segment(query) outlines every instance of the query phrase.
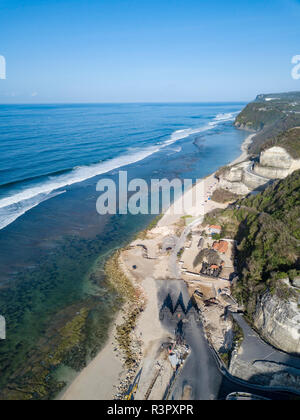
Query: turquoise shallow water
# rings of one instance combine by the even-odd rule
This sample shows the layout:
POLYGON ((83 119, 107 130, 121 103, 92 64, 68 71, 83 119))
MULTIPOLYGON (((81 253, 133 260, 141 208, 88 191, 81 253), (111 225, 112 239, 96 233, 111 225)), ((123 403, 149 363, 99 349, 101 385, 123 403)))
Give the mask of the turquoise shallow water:
POLYGON ((88 315, 83 320, 83 333, 79 342, 62 355, 63 365, 76 370, 81 369, 88 358, 94 355, 105 342, 108 327, 121 302, 117 291, 107 284, 103 271, 103 264, 112 251, 125 244, 154 217, 145 215, 99 216, 96 211, 96 202, 99 195, 96 190, 96 182, 103 177, 117 180, 119 168, 127 169, 129 178, 143 178, 148 181, 152 178, 201 178, 240 155, 240 147, 247 134, 235 129, 232 123, 242 104, 141 104, 133 105, 35 106, 0 107, 0 224, 0 311, 7 319, 7 340, 0 343, 0 397, 15 396, 15 390, 30 398, 47 398, 54 395, 58 388, 55 374, 57 367, 51 360, 62 340, 61 330, 81 313, 88 315), (40 389, 40 383, 44 383, 45 391, 40 389))

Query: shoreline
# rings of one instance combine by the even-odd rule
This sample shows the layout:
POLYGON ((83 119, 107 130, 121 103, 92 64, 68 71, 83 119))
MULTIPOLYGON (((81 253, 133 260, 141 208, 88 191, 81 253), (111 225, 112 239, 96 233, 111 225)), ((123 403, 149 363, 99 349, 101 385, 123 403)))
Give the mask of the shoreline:
POLYGON ((118 382, 123 369, 123 366, 119 359, 115 356, 114 349, 116 345, 115 341, 116 329, 117 325, 121 322, 123 312, 120 310, 115 320, 113 325, 110 329, 108 340, 100 352, 75 378, 66 389, 66 390, 57 397, 58 400, 66 401, 67 400, 93 400, 106 399, 110 400, 115 391, 115 386, 118 382), (101 370, 101 375, 99 374, 98 370, 101 370), (105 383, 105 387, 103 386, 103 382, 105 383), (98 394, 100 390, 101 395, 98 394))
POLYGON ((242 162, 248 158, 249 157, 248 150, 249 147, 253 140, 253 138, 258 134, 256 133, 251 133, 249 136, 248 135, 242 144, 241 147, 242 154, 232 162, 228 165, 231 166, 232 166, 242 162))
MULTIPOLYGON (((118 326, 121 325, 124 314, 128 314, 128 306, 129 302, 127 301, 117 315, 114 321, 109 334, 109 338, 100 352, 78 375, 68 386, 58 399, 63 400, 113 400, 121 383, 129 377, 134 377, 136 372, 126 372, 126 366, 116 357, 118 345, 116 337, 118 326), (105 381, 105 387, 102 385, 105 381)), ((137 284, 131 273, 127 270, 122 257, 123 250, 121 248, 119 259, 119 267, 130 282, 136 287, 140 287, 143 291, 145 307, 138 317, 134 329, 134 333, 136 337, 142 337, 143 342, 142 346, 143 360, 147 353, 151 352, 153 341, 158 341, 167 335, 167 331, 163 329, 159 321, 154 323, 153 312, 157 300, 155 284, 154 280, 146 276, 140 284, 137 284), (155 324, 154 328, 149 328, 149 322, 155 324), (159 330, 155 334, 155 328, 159 330)), ((181 216, 170 214, 171 210, 175 203, 173 203, 169 208, 165 210, 163 216, 159 221, 156 227, 147 229, 147 233, 160 229, 162 232, 167 231, 169 226, 173 226, 180 221, 181 216)), ((203 197, 203 213, 199 213, 203 216, 211 210, 211 207, 217 204, 205 200, 207 191, 211 192, 215 172, 199 181, 204 185, 205 194, 203 197)), ((248 157, 248 147, 256 133, 251 133, 244 141, 241 146, 242 153, 228 165, 231 166, 241 162, 248 157)), ((194 186, 188 193, 192 193, 196 186, 194 186)), ((217 207, 223 207, 219 203, 217 207)))

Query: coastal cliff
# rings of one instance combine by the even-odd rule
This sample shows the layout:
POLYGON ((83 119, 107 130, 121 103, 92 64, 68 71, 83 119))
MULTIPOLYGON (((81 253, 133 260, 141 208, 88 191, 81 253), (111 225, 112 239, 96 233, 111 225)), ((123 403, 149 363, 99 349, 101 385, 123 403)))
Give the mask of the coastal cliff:
POLYGON ((241 221, 237 231, 236 238, 238 242, 237 257, 240 280, 235 290, 236 294, 246 307, 247 315, 265 339, 276 347, 287 352, 300 354, 300 316, 298 279, 300 266, 299 251, 300 227, 299 222, 300 210, 299 206, 300 194, 300 171, 296 171, 285 179, 277 182, 255 197, 240 201, 240 207, 235 216, 241 221))
POLYGON ((209 216, 209 223, 222 225, 222 236, 234 239, 237 245, 235 257, 238 279, 233 288, 233 293, 235 297, 244 308, 248 320, 258 330, 265 340, 280 349, 291 353, 300 354, 300 311, 299 300, 300 292, 299 285, 300 261, 300 170, 294 172, 285 179, 275 181, 262 192, 236 201, 235 204, 224 210, 219 210, 209 216))
POLYGON ((295 159, 282 147, 274 146, 261 152, 257 162, 248 160, 225 169, 219 174, 220 188, 228 190, 236 194, 245 195, 252 191, 261 190, 277 179, 283 179, 300 168, 300 159, 295 159))
POLYGON ((268 342, 278 348, 279 348, 288 353, 300 354, 300 336, 299 332, 300 322, 300 311, 299 311, 297 299, 284 300, 279 298, 275 295, 271 295, 270 293, 266 293, 260 299, 259 297, 254 316, 254 325, 268 342))
POLYGON ((296 170, 300 169, 300 159, 293 159, 284 148, 275 146, 262 152, 261 153, 257 162, 248 160, 230 167, 225 168, 218 175, 220 188, 230 191, 235 194, 244 195, 248 194, 252 191, 261 191, 275 180, 285 178, 296 170))
POLYGON ((220 188, 224 189, 236 194, 245 195, 253 191, 260 191, 264 189, 276 179, 283 179, 300 168, 300 93, 298 92, 284 94, 258 95, 255 101, 248 104, 236 118, 235 125, 237 128, 252 131, 256 134, 251 135, 251 141, 247 146, 248 157, 244 162, 224 168, 219 172, 220 188))
MULTIPOLYGON (((255 132, 256 134, 251 144, 248 149, 250 155, 257 155, 264 149, 267 143, 277 142, 282 140, 286 147, 290 140, 286 139, 286 135, 293 137, 288 131, 300 126, 300 92, 291 92, 289 93, 283 93, 262 95, 258 95, 254 101, 248 104, 236 118, 235 125, 238 128, 255 132)), ((296 140, 288 149, 288 152, 299 150, 299 144, 296 140)), ((299 137, 299 133, 296 135, 299 137)))

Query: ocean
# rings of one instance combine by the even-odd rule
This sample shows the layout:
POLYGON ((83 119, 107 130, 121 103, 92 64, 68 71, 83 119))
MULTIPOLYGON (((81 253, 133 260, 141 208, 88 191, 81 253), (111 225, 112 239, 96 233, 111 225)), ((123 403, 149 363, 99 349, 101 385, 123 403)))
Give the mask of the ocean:
POLYGON ((133 104, 131 105, 93 105, 1 106, 0 111, 0 229, 4 228, 25 213, 42 202, 64 192, 67 186, 84 181, 95 176, 109 172, 120 167, 141 161, 163 149, 176 152, 176 143, 189 136, 220 129, 228 122, 232 122, 241 105, 229 104, 192 104, 186 105, 174 104, 133 104))
POLYGON ((103 269, 106 260, 116 249, 127 244, 137 232, 146 227, 154 215, 112 215, 100 216, 96 211, 96 202, 99 195, 95 184, 103 177, 117 179, 119 169, 127 169, 129 178, 186 178, 200 179, 239 156, 241 144, 248 134, 234 128, 233 121, 245 103, 192 103, 188 104, 102 104, 68 105, 0 105, 0 313, 7 318, 7 340, 0 342, 0 398, 52 398, 99 350, 106 340, 108 328, 121 304, 121 296, 106 280, 103 269), (66 325, 70 331, 76 322, 82 322, 84 333, 79 337, 65 338, 66 325))

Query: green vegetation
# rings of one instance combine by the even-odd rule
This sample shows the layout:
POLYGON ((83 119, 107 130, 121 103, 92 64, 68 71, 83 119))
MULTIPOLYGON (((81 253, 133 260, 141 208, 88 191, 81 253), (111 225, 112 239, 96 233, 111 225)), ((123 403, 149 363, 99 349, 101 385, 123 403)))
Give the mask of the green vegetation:
POLYGON ((183 232, 186 225, 186 219, 180 218, 176 224, 175 223, 176 228, 176 232, 175 232, 178 237, 180 237, 182 233, 183 232))
POLYGON ((135 362, 135 356, 132 350, 131 341, 132 341, 131 332, 134 330, 138 316, 143 309, 140 299, 140 291, 134 288, 133 284, 126 276, 120 267, 119 263, 120 251, 117 251, 107 262, 105 266, 105 271, 107 277, 122 297, 122 303, 126 302, 128 306, 125 320, 121 325, 117 326, 117 331, 116 338, 126 357, 125 363, 127 368, 131 368, 135 362))
POLYGON ((35 267, 16 274, 7 286, 1 288, 0 299, 1 314, 5 315, 7 323, 7 339, 0 342, 0 363, 1 367, 0 386, 0 400, 19 399, 53 399, 66 384, 60 380, 60 372, 65 368, 72 371, 72 375, 84 368, 90 359, 95 357, 107 340, 109 328, 117 312, 124 302, 124 290, 116 286, 116 282, 106 277, 103 265, 114 249, 124 246, 128 240, 128 234, 133 235, 148 223, 150 217, 140 216, 133 218, 129 216, 113 216, 113 219, 100 234, 90 239, 86 239, 75 236, 65 238, 52 248, 50 253, 46 253, 35 267))
POLYGON ((242 197, 227 190, 221 189, 223 188, 217 188, 213 193, 211 197, 212 200, 218 203, 227 203, 236 201, 242 197))
POLYGON ((291 176, 256 196, 241 201, 241 208, 234 213, 240 223, 236 237, 239 244, 237 253, 238 269, 241 280, 234 291, 236 297, 246 305, 248 315, 251 319, 256 307, 257 299, 267 290, 281 298, 288 299, 293 296, 290 288, 282 282, 281 277, 288 278, 289 271, 298 268, 299 262, 300 229, 299 214, 300 196, 299 192, 300 184, 300 172, 298 171, 291 176))
POLYGON ((211 236, 213 237, 211 238, 217 241, 219 241, 222 237, 222 235, 218 233, 213 233, 211 236))
POLYGON ((164 214, 160 214, 156 216, 150 223, 147 228, 149 230, 150 230, 156 227, 161 219, 162 219, 163 215, 164 214))
POLYGON ((224 348, 219 351, 219 356, 227 368, 229 368, 232 356, 233 349, 234 349, 238 350, 241 346, 243 342, 244 338, 244 334, 242 329, 239 325, 233 318, 231 315, 232 322, 233 328, 232 326, 233 340, 232 347, 228 349, 224 349, 224 348))
POLYGON ((57 247, 50 257, 42 259, 39 268, 22 273, 16 278, 13 286, 1 290, 0 299, 1 312, 5 314, 7 322, 7 340, 1 342, 0 347, 1 376, 0 381, 0 399, 51 399, 66 385, 56 380, 55 375, 56 369, 63 365, 78 371, 85 367, 88 360, 97 354, 107 337, 107 330, 117 309, 119 302, 117 293, 105 279, 101 267, 101 262, 96 262, 104 243, 100 239, 91 241, 73 237, 67 239, 57 247))
POLYGON ((279 146, 284 147, 291 156, 295 159, 300 159, 300 127, 297 127, 290 129, 287 131, 274 138, 273 138, 268 141, 263 145, 262 150, 265 150, 271 147, 275 146, 279 146))
POLYGON ((163 213, 158 215, 147 225, 146 229, 145 229, 140 232, 137 233, 136 238, 137 239, 143 240, 146 239, 148 232, 156 227, 158 227, 157 226, 159 222, 162 218, 164 214, 163 213))
POLYGON ((221 352, 220 351, 219 356, 223 362, 226 367, 228 368, 230 363, 230 356, 229 352, 221 352))
POLYGON ((182 216, 181 219, 183 220, 187 220, 191 218, 193 218, 193 216, 189 215, 184 215, 186 216, 182 216))
POLYGON ((193 264, 194 267, 196 267, 201 264, 204 260, 205 259, 211 266, 211 264, 220 265, 222 261, 218 254, 215 250, 206 248, 207 249, 202 249, 195 258, 193 264))
POLYGON ((292 133, 285 134, 291 129, 300 126, 300 92, 291 92, 293 93, 281 94, 259 95, 254 102, 248 104, 236 119, 236 126, 259 132, 254 138, 249 148, 249 152, 255 155, 265 148, 269 143, 272 144, 278 141, 282 147, 284 147, 295 157, 299 157, 299 143, 292 133), (265 98, 272 98, 275 100, 266 101, 265 98))
POLYGON ((232 318, 233 326, 233 341, 235 348, 239 349, 241 346, 244 339, 244 334, 242 329, 237 322, 233 319, 232 318))
POLYGON ((293 278, 298 274, 300 267, 300 171, 297 171, 285 179, 277 182, 258 195, 243 199, 238 201, 238 206, 224 210, 214 211, 206 217, 206 222, 222 225, 222 235, 236 239, 238 245, 236 253, 237 267, 240 279, 234 290, 235 297, 246 306, 247 316, 251 319, 256 307, 257 301, 264 292, 268 291, 275 294, 282 299, 289 299, 295 296, 295 292, 281 279, 293 278))
POLYGON ((204 225, 220 225, 222 228, 221 234, 219 235, 219 239, 223 238, 234 239, 238 228, 239 223, 237 219, 233 215, 232 210, 228 208, 224 210, 221 209, 217 209, 206 215, 204 219, 204 225))
POLYGON ((182 247, 177 254, 177 258, 180 260, 182 256, 184 251, 184 247, 182 247))
POLYGON ((275 122, 282 117, 282 109, 277 105, 275 106, 273 102, 265 103, 267 102, 254 102, 247 105, 245 109, 239 114, 236 120, 237 124, 244 128, 257 131, 261 130, 267 125, 269 125, 275 122))

